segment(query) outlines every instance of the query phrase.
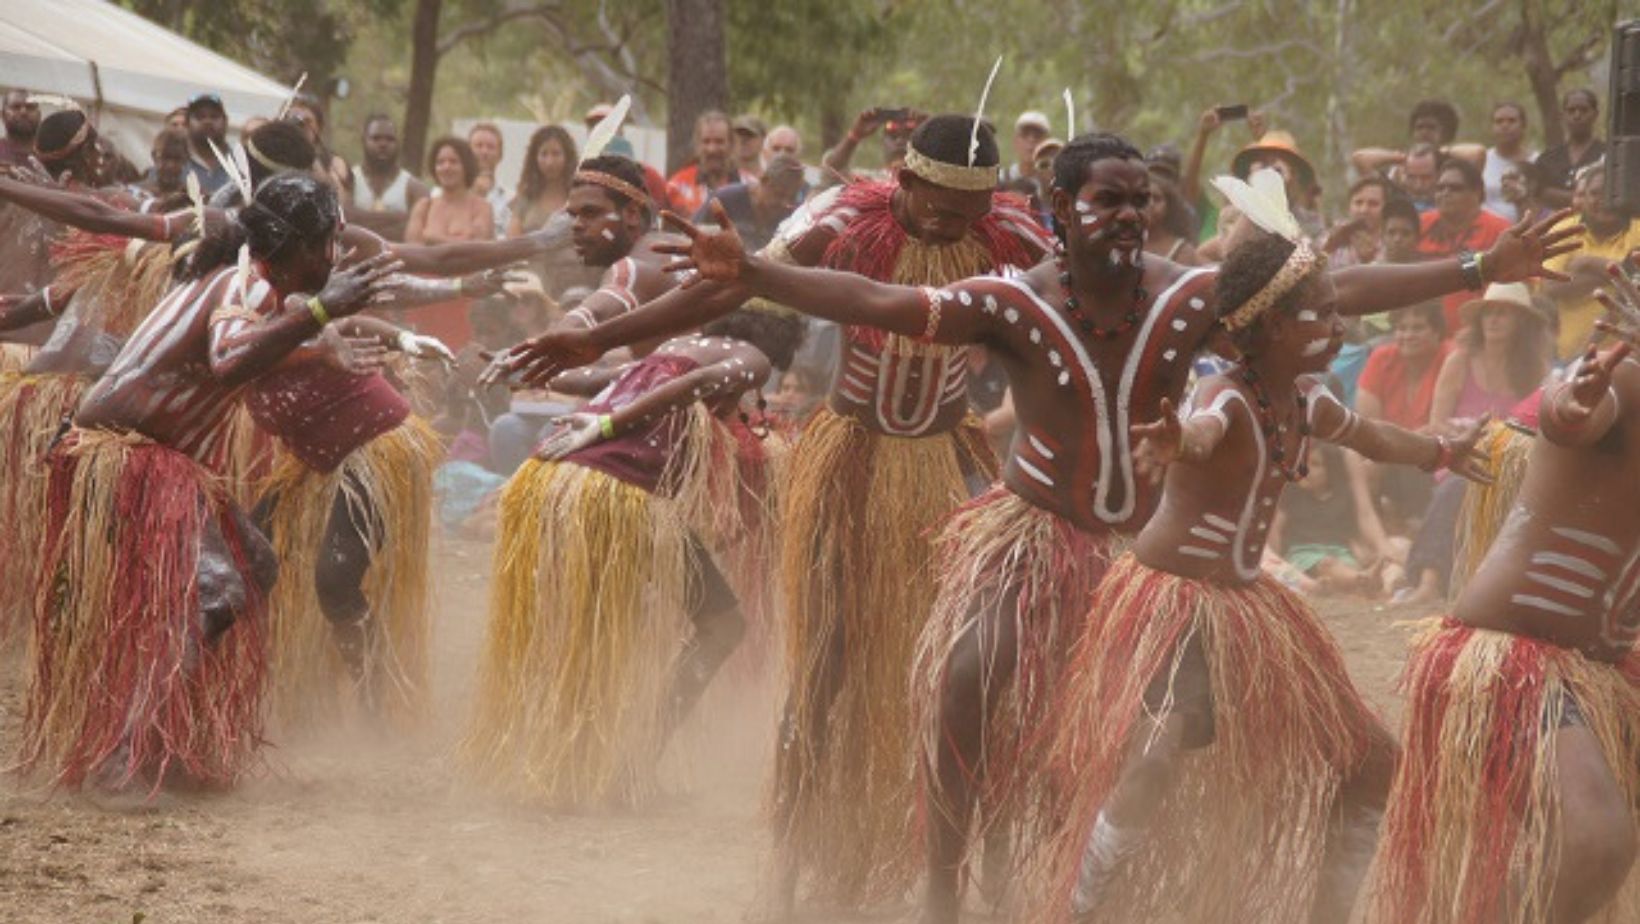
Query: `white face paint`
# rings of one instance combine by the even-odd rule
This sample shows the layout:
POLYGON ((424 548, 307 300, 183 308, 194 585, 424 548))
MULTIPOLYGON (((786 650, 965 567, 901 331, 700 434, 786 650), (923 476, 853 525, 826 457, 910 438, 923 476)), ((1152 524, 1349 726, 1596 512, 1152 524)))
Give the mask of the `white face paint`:
POLYGON ((615 235, 612 230, 606 228, 601 230, 600 235, 607 241, 614 241, 615 235))
POLYGON ((1084 214, 1089 213, 1093 210, 1091 204, 1083 200, 1077 199, 1074 204, 1075 210, 1079 213, 1084 214))
POLYGON ((1092 231, 1098 229, 1102 222, 1101 217, 1093 215, 1083 215, 1078 219, 1081 226, 1092 231))
POLYGON ((1114 267, 1119 267, 1123 259, 1123 253, 1117 250, 1111 250, 1108 254, 1108 260, 1110 265, 1114 267))
POLYGON ((1301 322, 1314 322, 1318 320, 1318 314, 1313 310, 1306 309, 1298 311, 1296 319, 1301 322))
POLYGON ((620 222, 620 216, 617 212, 609 211, 602 216, 604 220, 611 222, 620 222))
POLYGON ((1325 352, 1330 348, 1331 342, 1331 338, 1320 338, 1309 342, 1302 350, 1302 356, 1307 358, 1319 355, 1325 352))
POLYGON ((1129 262, 1131 266, 1137 267, 1141 264, 1142 249, 1135 249, 1130 251, 1129 252, 1129 262))

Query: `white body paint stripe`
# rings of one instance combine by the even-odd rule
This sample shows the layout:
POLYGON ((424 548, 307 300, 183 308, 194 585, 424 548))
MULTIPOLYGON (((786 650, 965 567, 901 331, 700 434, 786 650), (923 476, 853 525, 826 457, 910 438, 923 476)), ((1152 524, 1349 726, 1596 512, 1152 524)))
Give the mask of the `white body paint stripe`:
POLYGON ((1534 571, 1528 571, 1525 576, 1530 580, 1582 599, 1593 599, 1594 591, 1587 587, 1568 580, 1553 577, 1534 571))
POLYGON ((1606 571, 1579 557, 1550 552, 1540 552, 1532 555, 1530 563, 1534 565, 1542 565, 1560 568, 1596 581, 1605 581, 1608 576, 1606 571))
POLYGON ((1590 532, 1569 527, 1553 527, 1552 532, 1562 537, 1614 556, 1621 554, 1621 548, 1613 541, 1603 536, 1590 532))
POLYGON ((1519 605, 1542 610, 1559 615, 1577 617, 1586 615, 1583 611, 1536 595, 1516 594, 1511 597, 1511 603, 1519 605))
POLYGON ((1023 456, 1016 456, 1015 461, 1028 476, 1050 488, 1056 485, 1054 479, 1039 469, 1023 456))

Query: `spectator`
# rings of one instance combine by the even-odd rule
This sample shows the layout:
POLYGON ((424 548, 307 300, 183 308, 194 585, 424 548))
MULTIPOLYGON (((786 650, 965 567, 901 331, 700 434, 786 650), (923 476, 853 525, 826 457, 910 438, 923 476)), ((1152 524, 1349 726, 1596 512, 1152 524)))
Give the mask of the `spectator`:
POLYGON ((22 89, 10 89, 4 96, 3 119, 5 134, 0 140, 0 165, 26 163, 31 155, 40 121, 40 108, 38 103, 33 101, 27 91, 22 89))
POLYGON ((1038 146, 1052 134, 1051 124, 1046 115, 1041 112, 1032 110, 1022 113, 1016 120, 1013 139, 1015 162, 1006 171, 1004 179, 1009 180, 1032 176, 1035 171, 1034 155, 1038 146))
POLYGON ((1143 251, 1183 265, 1198 265, 1201 261, 1192 242, 1194 234, 1194 217, 1186 207, 1173 180, 1169 179, 1165 169, 1152 166, 1149 170, 1151 181, 1151 193, 1147 217, 1148 236, 1143 251))
POLYGON ((1396 264, 1419 262, 1423 258, 1418 252, 1421 235, 1421 220, 1417 209, 1410 199, 1400 196, 1393 196, 1384 206, 1381 221, 1381 246, 1378 262, 1396 264))
POLYGON ((1594 135, 1598 120, 1598 98, 1592 90, 1580 88, 1566 92, 1561 101, 1562 122, 1567 142, 1544 151, 1535 161, 1542 185, 1541 196, 1544 204, 1553 209, 1564 208, 1573 204, 1574 182, 1579 171, 1600 161, 1605 155, 1606 145, 1594 135))
POLYGON ((1300 151, 1293 136, 1288 132, 1277 130, 1263 133, 1239 151, 1232 160, 1232 173, 1245 181, 1256 169, 1273 168, 1285 178, 1290 210, 1306 235, 1319 241, 1325 230, 1315 203, 1320 191, 1313 167, 1300 151))
POLYGON ((1445 339, 1445 315, 1439 303, 1432 301, 1417 304, 1393 313, 1393 340, 1375 348, 1370 355, 1358 383, 1356 410, 1366 417, 1384 420, 1409 430, 1422 430, 1430 424, 1433 400, 1437 378, 1452 350, 1452 344, 1445 339))
POLYGON ((191 98, 186 107, 186 121, 190 144, 190 157, 188 173, 195 176, 205 197, 209 198, 218 189, 231 181, 227 169, 217 160, 212 148, 213 144, 226 155, 227 116, 221 98, 213 93, 204 93, 191 98))
POLYGON ((781 155, 771 160, 761 180, 732 184, 715 191, 694 217, 697 223, 716 223, 709 203, 714 200, 721 202, 730 219, 749 250, 761 250, 773 237, 780 224, 796 210, 804 181, 803 165, 791 155, 781 155))
POLYGON ((1525 109, 1516 102, 1501 102, 1494 106, 1491 117, 1492 122, 1493 146, 1486 148, 1482 172, 1485 184, 1485 207, 1502 216, 1512 223, 1521 217, 1512 204, 1503 195, 1502 178, 1508 168, 1521 163, 1530 163, 1535 155, 1526 148, 1524 143, 1527 120, 1525 109))
POLYGON ((353 170, 352 206, 348 211, 348 219, 375 232, 390 241, 401 242, 406 239, 406 228, 410 213, 429 193, 428 187, 399 164, 400 147, 395 125, 390 117, 375 113, 365 121, 361 164, 353 170))
POLYGON ((519 178, 517 195, 508 206, 510 214, 507 230, 507 237, 518 237, 541 228, 552 214, 563 209, 567 200, 571 177, 578 158, 575 142, 566 130, 556 125, 548 125, 537 129, 531 136, 519 178))
POLYGON ((767 130, 765 123, 754 115, 744 114, 735 118, 732 124, 735 168, 744 181, 761 176, 763 168, 763 152, 767 130))
MULTIPOLYGON (((1435 190, 1436 209, 1422 214, 1419 252, 1428 257, 1449 257, 1463 251, 1482 252, 1490 248, 1511 225, 1510 221, 1484 208, 1484 184, 1481 173, 1474 165, 1460 158, 1448 158, 1441 166, 1435 190)), ((1458 328, 1458 308, 1470 297, 1465 293, 1453 293, 1444 299, 1448 329, 1458 328)))
POLYGON ((1409 136, 1413 144, 1427 144, 1439 148, 1452 144, 1456 137, 1459 125, 1459 117, 1455 108, 1445 100, 1435 99, 1425 99, 1415 104, 1409 116, 1409 136))
POLYGON ((1576 240, 1582 248, 1546 261, 1546 267, 1572 277, 1564 283, 1546 279, 1541 290, 1555 303, 1559 324, 1556 352, 1561 362, 1569 362, 1582 352, 1604 308, 1592 297, 1595 290, 1609 283, 1607 269, 1640 245, 1640 223, 1605 203, 1606 170, 1601 164, 1585 169, 1576 180, 1574 204, 1579 212, 1578 218, 1585 230, 1576 240))
POLYGON ((100 135, 96 142, 100 152, 102 165, 101 178, 104 185, 123 187, 133 186, 141 179, 142 174, 131 161, 121 153, 111 138, 105 135, 100 135))
POLYGON ((701 114, 696 120, 693 138, 695 151, 693 161, 675 173, 667 183, 667 197, 673 211, 686 215, 695 214, 713 190, 742 181, 734 166, 731 151, 731 122, 723 112, 713 110, 701 114))
POLYGON ((503 156, 504 142, 500 128, 491 122, 479 122, 469 130, 468 143, 472 149, 479 166, 479 175, 473 190, 490 204, 495 219, 494 236, 500 237, 507 232, 509 217, 509 204, 514 194, 500 183, 496 173, 503 156))
POLYGON ((1439 179, 1441 156, 1438 150, 1432 146, 1420 145, 1409 151, 1399 169, 1399 183, 1402 190, 1413 203, 1420 214, 1428 213, 1435 208, 1435 188, 1439 179))
POLYGON ((170 129, 175 129, 186 132, 188 128, 187 121, 187 107, 183 106, 175 109, 167 114, 165 122, 165 128, 170 129))
POLYGON ((407 224, 406 241, 419 244, 438 244, 459 241, 477 241, 494 239, 493 213, 488 203, 472 189, 478 175, 478 163, 470 147, 459 138, 447 136, 436 140, 430 150, 428 168, 439 189, 439 195, 427 197, 416 203, 407 224))
POLYGON ((777 390, 769 397, 767 412, 786 429, 795 430, 803 425, 817 408, 825 393, 824 381, 814 370, 793 368, 781 374, 777 390))
POLYGON ((790 125, 778 125, 768 133, 764 141, 763 154, 765 163, 772 158, 781 154, 785 154, 801 159, 802 147, 802 140, 798 131, 790 125))
MULTIPOLYGON (((327 174, 332 184, 339 190, 350 191, 352 184, 352 171, 345 159, 329 150, 324 140, 325 130, 325 111, 318 99, 308 94, 301 94, 290 106, 286 118, 301 125, 317 152, 317 162, 327 174)), ((254 130, 248 120, 241 134, 248 135, 254 130)))
POLYGON ((873 107, 861 111, 846 136, 822 156, 821 166, 827 170, 826 180, 852 176, 890 178, 903 162, 911 133, 927 118, 926 114, 913 109, 891 110, 873 107), (880 129, 883 133, 883 168, 881 172, 864 171, 851 173, 850 164, 860 142, 880 129))
POLYGON ((1322 594, 1351 593, 1372 594, 1378 584, 1377 568, 1363 567, 1362 562, 1379 558, 1378 551, 1366 537, 1370 528, 1361 522, 1355 498, 1347 482, 1342 451, 1331 443, 1318 443, 1309 456, 1308 473, 1283 495, 1270 526, 1267 545, 1301 573, 1316 582, 1316 589, 1322 594))
POLYGON ((1518 215, 1534 224, 1549 216, 1554 210, 1545 205, 1541 199, 1542 188, 1540 171, 1534 162, 1522 162, 1505 168, 1502 178, 1503 197, 1515 208, 1518 215))
POLYGON ((1359 179, 1349 190, 1348 219, 1333 228, 1325 242, 1325 249, 1333 266, 1338 267, 1361 265, 1376 262, 1380 252, 1384 208, 1390 196, 1391 184, 1383 177, 1374 175, 1359 179))
MULTIPOLYGON (((1351 166, 1362 176, 1381 175, 1398 184, 1404 184, 1405 162, 1416 151, 1429 151, 1438 160, 1453 156, 1462 157, 1479 166, 1484 162, 1485 150, 1481 145, 1466 143, 1454 144, 1459 123, 1457 111, 1445 100, 1429 99, 1416 103, 1409 117, 1409 146, 1405 151, 1389 148, 1371 147, 1355 150, 1350 157, 1351 166)), ((1434 182, 1434 165, 1430 164, 1429 184, 1434 182)))
POLYGON ((1455 433, 1487 413, 1501 417, 1540 386, 1549 371, 1548 321, 1523 283, 1491 284, 1482 297, 1462 305, 1463 326, 1455 340, 1455 347, 1445 359, 1438 375, 1431 404, 1430 425, 1441 432, 1455 433))
POLYGON ((184 179, 189 157, 188 137, 185 131, 168 129, 162 131, 156 136, 151 152, 153 166, 147 178, 136 185, 133 190, 142 197, 155 203, 150 211, 167 212, 188 206, 184 179))

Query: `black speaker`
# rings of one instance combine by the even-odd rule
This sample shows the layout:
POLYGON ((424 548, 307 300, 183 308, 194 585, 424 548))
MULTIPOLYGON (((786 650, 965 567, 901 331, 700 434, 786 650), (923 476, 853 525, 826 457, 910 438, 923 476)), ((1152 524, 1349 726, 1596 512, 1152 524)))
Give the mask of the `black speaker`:
POLYGON ((1605 192, 1608 205, 1640 216, 1640 19, 1621 22, 1615 27, 1611 44, 1609 110, 1605 192))

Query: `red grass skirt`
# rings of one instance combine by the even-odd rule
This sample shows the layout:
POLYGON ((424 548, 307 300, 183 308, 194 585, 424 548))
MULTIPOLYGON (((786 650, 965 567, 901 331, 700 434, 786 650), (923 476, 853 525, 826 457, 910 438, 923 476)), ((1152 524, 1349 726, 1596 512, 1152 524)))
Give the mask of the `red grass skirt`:
POLYGON ((0 594, 0 649, 22 638, 33 621, 32 607, 47 519, 47 453, 64 420, 75 412, 90 382, 85 376, 61 374, 0 373, 0 522, 7 525, 0 535, 0 594))
POLYGON ((1213 740, 1204 748, 1184 753, 1175 783, 1149 824, 1144 845, 1128 858, 1099 909, 1103 921, 1302 921, 1308 916, 1335 798, 1342 783, 1388 735, 1349 681, 1338 647, 1303 600, 1265 575, 1243 586, 1188 579, 1145 567, 1130 553, 1115 563, 1094 597, 1088 626, 1064 672, 1047 772, 1069 795, 1061 829, 1026 860, 1029 921, 1044 922, 1067 920, 1082 854, 1098 814, 1119 779, 1135 736, 1149 733, 1148 717, 1160 722, 1173 713, 1182 653, 1195 635, 1205 659, 1213 706, 1213 740), (1158 674, 1169 678, 1163 701, 1146 705, 1147 692, 1158 674))
POLYGON ((1048 731, 1051 708, 1071 647, 1079 636, 1094 592, 1111 564, 1112 535, 1091 533, 997 485, 950 516, 936 542, 936 576, 940 591, 918 648, 912 702, 922 739, 923 813, 954 811, 933 772, 947 733, 939 713, 953 649, 971 633, 994 634, 1003 619, 1011 621, 1017 648, 1011 664, 984 663, 982 682, 988 722, 977 767, 963 768, 981 785, 978 826, 982 832, 994 821, 1012 822, 1023 839, 1031 840, 1032 819, 1048 797, 1037 784, 1043 779, 1035 772, 1048 731), (1006 680, 994 676, 1000 667, 1007 671, 1006 680))
MULTIPOLYGON (((1557 852, 1558 816, 1554 740, 1570 697, 1604 751, 1607 762, 1631 806, 1640 805, 1640 656, 1613 665, 1588 659, 1577 652, 1525 636, 1478 629, 1447 619, 1431 622, 1417 640, 1403 681, 1408 700, 1404 752, 1390 799, 1374 875, 1369 919, 1387 924, 1520 924, 1548 920, 1557 852)), ((1633 875, 1598 920, 1614 923, 1640 921, 1640 876, 1633 875)))
POLYGON ((247 769, 261 742, 266 626, 242 538, 222 489, 204 469, 185 455, 135 435, 75 430, 50 456, 50 525, 38 584, 32 678, 24 732, 24 762, 61 785, 77 788, 89 779, 116 789, 142 779, 156 786, 178 772, 197 784, 231 784, 247 769), (198 571, 201 549, 213 517, 225 539, 246 592, 246 606, 235 623, 208 645, 202 638, 198 571))

